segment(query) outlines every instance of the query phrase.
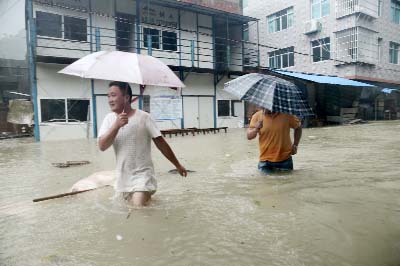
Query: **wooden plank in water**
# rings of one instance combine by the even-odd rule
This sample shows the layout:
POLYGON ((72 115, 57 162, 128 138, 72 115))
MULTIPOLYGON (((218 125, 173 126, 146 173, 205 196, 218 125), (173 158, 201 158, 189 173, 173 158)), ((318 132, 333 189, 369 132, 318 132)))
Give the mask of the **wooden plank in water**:
POLYGON ((94 187, 93 189, 89 189, 80 191, 76 191, 72 192, 64 193, 51 196, 44 197, 35 199, 33 199, 33 202, 38 202, 53 199, 69 196, 85 192, 90 191, 95 189, 94 187))

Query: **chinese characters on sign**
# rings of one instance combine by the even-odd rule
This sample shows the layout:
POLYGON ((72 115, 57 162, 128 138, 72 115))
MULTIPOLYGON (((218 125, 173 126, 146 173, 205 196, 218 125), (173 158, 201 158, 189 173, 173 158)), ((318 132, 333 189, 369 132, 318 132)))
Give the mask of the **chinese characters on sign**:
POLYGON ((157 97, 152 97, 150 103, 150 108, 152 117, 156 120, 172 120, 181 119, 182 117, 182 98, 178 96, 155 96, 157 97))
POLYGON ((144 5, 142 8, 141 15, 141 19, 142 23, 144 23, 161 26, 176 28, 178 27, 177 13, 172 10, 167 8, 163 8, 159 6, 151 5, 150 6, 144 5))

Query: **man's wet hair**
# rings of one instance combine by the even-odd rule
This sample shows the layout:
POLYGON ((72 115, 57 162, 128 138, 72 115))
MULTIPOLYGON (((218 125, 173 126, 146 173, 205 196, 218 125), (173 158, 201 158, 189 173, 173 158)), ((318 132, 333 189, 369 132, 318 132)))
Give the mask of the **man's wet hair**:
POLYGON ((130 83, 115 81, 113 81, 109 83, 109 88, 113 86, 114 86, 118 87, 123 94, 129 96, 130 100, 132 99, 132 90, 129 84, 130 83))

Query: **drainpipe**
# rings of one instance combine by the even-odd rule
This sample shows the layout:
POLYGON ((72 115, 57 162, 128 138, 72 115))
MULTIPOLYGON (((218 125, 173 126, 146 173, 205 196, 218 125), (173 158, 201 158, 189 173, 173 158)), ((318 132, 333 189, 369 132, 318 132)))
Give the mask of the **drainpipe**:
POLYGON ((33 0, 27 0, 26 4, 27 10, 26 8, 28 21, 27 26, 27 42, 28 54, 29 70, 29 74, 31 93, 31 99, 33 103, 34 111, 34 133, 35 141, 39 142, 40 140, 39 117, 38 119, 39 114, 38 109, 37 85, 36 66, 36 57, 35 59, 36 53, 36 27, 35 20, 33 16, 33 0))

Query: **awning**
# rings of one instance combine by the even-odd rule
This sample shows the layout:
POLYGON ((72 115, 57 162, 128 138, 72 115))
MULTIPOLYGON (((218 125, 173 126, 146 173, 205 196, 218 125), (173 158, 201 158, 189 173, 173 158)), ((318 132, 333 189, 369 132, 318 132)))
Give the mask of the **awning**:
POLYGON ((381 91, 386 94, 391 94, 393 92, 400 92, 400 90, 398 89, 387 88, 383 88, 381 91))
POLYGON ((369 84, 351 80, 339 77, 333 76, 328 76, 316 74, 308 74, 296 72, 278 70, 274 70, 272 71, 283 75, 293 77, 318 83, 324 84, 328 84, 345 86, 366 87, 376 87, 373 85, 369 84))

